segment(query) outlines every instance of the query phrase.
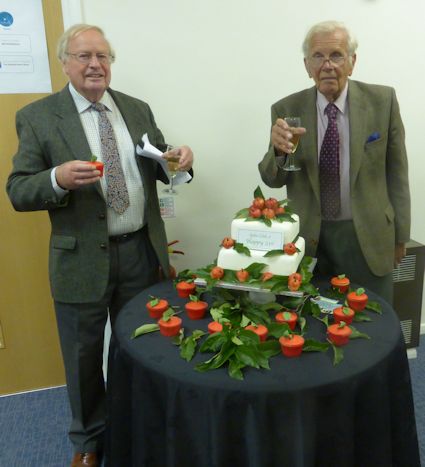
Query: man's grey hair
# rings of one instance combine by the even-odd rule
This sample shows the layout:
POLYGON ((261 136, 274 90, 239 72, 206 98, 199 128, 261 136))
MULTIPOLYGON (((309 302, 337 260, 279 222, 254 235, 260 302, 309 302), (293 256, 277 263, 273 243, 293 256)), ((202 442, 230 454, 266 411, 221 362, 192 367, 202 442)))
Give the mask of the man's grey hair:
POLYGON ((327 33, 333 33, 339 30, 343 31, 347 37, 347 50, 350 57, 354 55, 356 51, 358 45, 357 41, 353 35, 345 25, 344 23, 335 21, 325 21, 313 25, 307 33, 302 46, 304 57, 308 58, 310 51, 311 42, 313 38, 316 34, 327 33))
POLYGON ((89 30, 94 30, 100 33, 104 38, 107 43, 111 57, 112 63, 115 59, 115 53, 111 46, 109 42, 106 38, 103 30, 99 27, 94 25, 84 24, 75 24, 66 30, 59 39, 57 46, 57 57, 62 63, 66 62, 69 42, 80 34, 89 30))

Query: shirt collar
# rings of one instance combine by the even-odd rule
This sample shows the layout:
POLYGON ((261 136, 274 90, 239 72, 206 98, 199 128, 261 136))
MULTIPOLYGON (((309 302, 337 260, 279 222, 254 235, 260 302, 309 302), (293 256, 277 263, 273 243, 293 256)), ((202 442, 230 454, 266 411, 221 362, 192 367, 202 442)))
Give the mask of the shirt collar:
MULTIPOLYGON (((92 103, 77 91, 70 81, 69 83, 69 89, 79 114, 83 113, 91 107, 92 103)), ((105 92, 99 102, 105 105, 108 110, 112 110, 113 106, 112 102, 112 98, 108 92, 105 92)))
MULTIPOLYGON (((337 99, 333 103, 339 110, 343 115, 345 112, 347 104, 348 86, 348 79, 343 90, 337 99)), ((318 91, 317 94, 317 104, 321 115, 325 115, 324 114, 325 109, 329 103, 329 102, 323 94, 318 91)))

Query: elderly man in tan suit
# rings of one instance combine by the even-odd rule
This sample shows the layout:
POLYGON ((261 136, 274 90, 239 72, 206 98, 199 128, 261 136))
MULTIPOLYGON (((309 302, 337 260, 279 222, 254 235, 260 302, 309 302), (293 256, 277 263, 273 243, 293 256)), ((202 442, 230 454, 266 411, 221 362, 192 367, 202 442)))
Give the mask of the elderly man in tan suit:
POLYGON ((288 196, 300 218, 301 227, 300 234, 306 239, 306 254, 318 257, 318 272, 325 275, 347 274, 352 281, 369 288, 391 303, 392 299, 392 269, 405 256, 405 246, 410 234, 410 200, 404 130, 395 93, 392 88, 349 80, 355 65, 357 43, 343 24, 331 21, 314 25, 306 36, 303 47, 305 68, 316 86, 285 97, 273 105, 271 110, 272 126, 269 150, 258 166, 263 180, 269 187, 287 187, 288 196), (287 171, 286 160, 293 147, 291 140, 295 132, 302 136, 294 156, 300 171, 287 171), (301 117, 302 128, 290 128, 284 119, 289 116, 301 117), (329 163, 328 154, 336 156, 329 163))

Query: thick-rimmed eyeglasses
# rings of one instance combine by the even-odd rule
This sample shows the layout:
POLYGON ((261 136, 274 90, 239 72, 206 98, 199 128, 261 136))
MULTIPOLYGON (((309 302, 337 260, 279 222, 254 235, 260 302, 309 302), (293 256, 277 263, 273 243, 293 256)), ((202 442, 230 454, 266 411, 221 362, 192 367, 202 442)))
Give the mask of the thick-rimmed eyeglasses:
POLYGON ((70 53, 66 52, 66 55, 74 58, 81 63, 85 64, 89 64, 92 61, 93 57, 96 57, 97 61, 102 64, 109 64, 113 62, 114 61, 114 57, 112 55, 108 54, 99 53, 95 54, 85 52, 77 53, 70 53))
POLYGON ((327 57, 323 55, 319 54, 316 54, 308 58, 308 61, 315 67, 321 67, 324 63, 328 61, 333 65, 338 67, 339 66, 343 65, 346 59, 347 58, 343 55, 339 54, 331 54, 331 55, 327 57))

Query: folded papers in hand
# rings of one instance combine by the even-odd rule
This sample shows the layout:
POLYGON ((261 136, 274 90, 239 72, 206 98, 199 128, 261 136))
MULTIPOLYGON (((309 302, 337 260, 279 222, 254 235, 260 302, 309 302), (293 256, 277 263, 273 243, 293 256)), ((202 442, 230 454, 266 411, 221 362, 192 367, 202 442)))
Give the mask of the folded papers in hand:
MULTIPOLYGON (((149 141, 148 135, 145 133, 141 139, 141 141, 136 147, 136 153, 141 156, 150 158, 158 162, 166 174, 170 181, 170 175, 167 166, 167 161, 162 156, 163 152, 151 144, 149 141)), ((173 185, 177 185, 185 183, 191 180, 191 176, 188 172, 183 171, 177 173, 173 181, 173 185)))

